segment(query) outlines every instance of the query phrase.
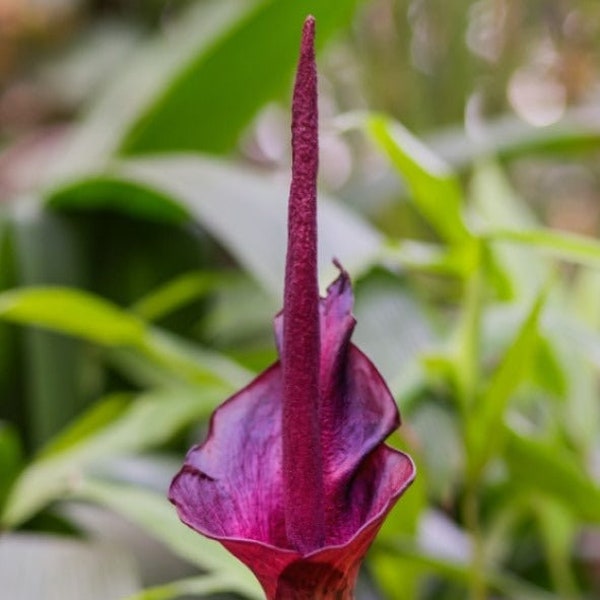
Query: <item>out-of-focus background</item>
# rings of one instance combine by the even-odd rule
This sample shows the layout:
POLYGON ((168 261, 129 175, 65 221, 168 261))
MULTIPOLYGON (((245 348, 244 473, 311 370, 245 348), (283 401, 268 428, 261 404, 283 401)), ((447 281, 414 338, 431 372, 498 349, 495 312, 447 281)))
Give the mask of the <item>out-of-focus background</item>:
POLYGON ((262 598, 254 578, 215 544, 193 534, 179 523, 164 494, 188 447, 203 437, 211 410, 275 359, 270 321, 281 305, 289 162, 290 93, 302 21, 308 12, 317 15, 321 130, 320 233, 322 284, 332 279, 331 258, 340 258, 356 284, 356 341, 380 368, 397 400, 405 423, 389 442, 410 452, 418 465, 419 479, 398 504, 365 561, 356 596, 361 600, 591 599, 600 596, 600 240, 600 4, 595 0, 295 0, 0 0, 0 580, 3 595, 12 600, 117 600, 221 597, 262 598))

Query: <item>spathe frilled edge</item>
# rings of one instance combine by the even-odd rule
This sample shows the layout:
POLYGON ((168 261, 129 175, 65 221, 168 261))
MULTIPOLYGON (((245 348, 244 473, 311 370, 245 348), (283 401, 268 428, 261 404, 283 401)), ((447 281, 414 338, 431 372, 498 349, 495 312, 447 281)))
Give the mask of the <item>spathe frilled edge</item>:
POLYGON ((362 524, 352 537, 342 544, 329 545, 305 555, 261 541, 216 534, 205 528, 199 528, 184 506, 180 506, 177 501, 177 487, 184 470, 173 481, 169 497, 178 510, 181 520, 188 526, 209 538, 217 540, 235 556, 250 568, 261 584, 268 599, 289 598, 311 600, 317 598, 320 591, 343 593, 354 588, 360 564, 382 525, 386 516, 404 492, 412 483, 416 475, 416 468, 411 458, 406 454, 382 444, 371 453, 385 455, 386 462, 396 462, 399 484, 380 511, 362 524))

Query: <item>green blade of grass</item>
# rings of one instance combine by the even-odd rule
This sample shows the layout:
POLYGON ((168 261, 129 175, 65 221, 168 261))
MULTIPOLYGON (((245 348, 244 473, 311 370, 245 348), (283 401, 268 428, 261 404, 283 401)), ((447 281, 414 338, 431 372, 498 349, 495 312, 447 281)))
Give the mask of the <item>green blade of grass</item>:
POLYGON ((134 315, 129 314, 107 301, 80 290, 55 287, 31 287, 0 293, 0 318, 23 324, 34 325, 77 336, 102 345, 139 345, 144 341, 145 328, 144 323, 134 315))
POLYGON ((187 304, 213 291, 226 280, 226 275, 214 272, 193 272, 183 274, 154 290, 139 300, 131 307, 132 311, 148 321, 156 321, 187 304))
POLYGON ((401 175, 405 179, 417 208, 436 230, 442 238, 453 243, 469 240, 470 234, 461 215, 463 197, 459 180, 449 167, 403 127, 382 116, 371 116, 367 122, 367 129, 401 175))
POLYGON ((512 395, 527 373, 533 358, 539 335, 539 320, 549 289, 544 288, 533 303, 514 340, 505 354, 474 409, 468 416, 467 427, 467 434, 469 442, 470 476, 476 478, 480 472, 502 443, 504 428, 503 424, 506 410, 512 395))

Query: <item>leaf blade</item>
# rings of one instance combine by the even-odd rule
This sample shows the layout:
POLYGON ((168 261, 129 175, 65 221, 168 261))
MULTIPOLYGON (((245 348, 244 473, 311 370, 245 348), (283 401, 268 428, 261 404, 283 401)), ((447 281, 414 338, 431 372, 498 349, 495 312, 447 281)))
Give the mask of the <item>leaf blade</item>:
POLYGON ((367 130, 405 180, 411 191, 413 199, 418 209, 444 239, 452 243, 463 242, 471 237, 462 217, 461 210, 463 199, 459 180, 447 165, 402 126, 383 116, 372 116, 367 119, 367 130))

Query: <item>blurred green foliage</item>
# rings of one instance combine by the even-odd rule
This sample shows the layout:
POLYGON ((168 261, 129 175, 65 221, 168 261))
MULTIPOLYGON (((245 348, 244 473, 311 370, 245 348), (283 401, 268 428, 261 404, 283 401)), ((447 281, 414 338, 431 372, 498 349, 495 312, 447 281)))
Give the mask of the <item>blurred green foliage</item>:
POLYGON ((0 121, 0 447, 0 581, 19 573, 11 598, 24 600, 41 587, 49 600, 165 599, 227 593, 247 598, 262 597, 254 578, 217 544, 188 532, 166 501, 165 489, 188 446, 201 439, 212 409, 274 359, 270 320, 280 307, 286 228, 289 86, 295 63, 301 22, 308 11, 317 16, 320 50, 322 135, 320 221, 322 284, 331 280, 333 256, 342 262, 356 283, 357 341, 385 375, 402 411, 404 425, 391 441, 416 457, 419 479, 394 510, 366 561, 358 597, 403 600, 473 598, 586 599, 600 594, 600 402, 598 384, 600 348, 600 268, 598 152, 600 130, 596 113, 599 12, 596 1, 519 3, 511 0, 248 1, 233 0, 25 3, 7 0, 0 8, 0 121))

